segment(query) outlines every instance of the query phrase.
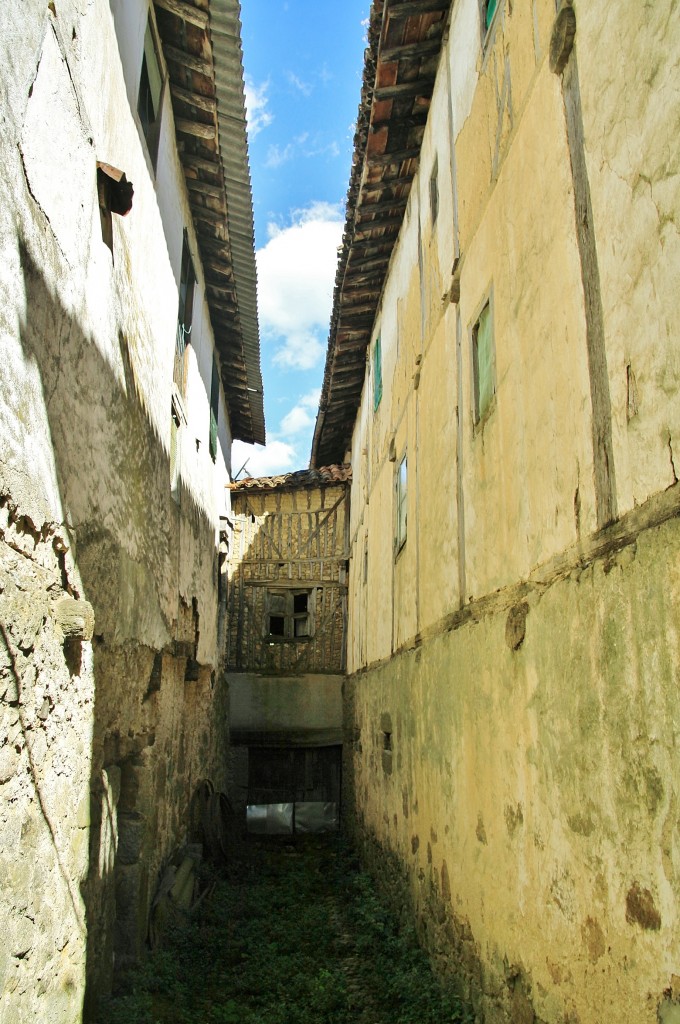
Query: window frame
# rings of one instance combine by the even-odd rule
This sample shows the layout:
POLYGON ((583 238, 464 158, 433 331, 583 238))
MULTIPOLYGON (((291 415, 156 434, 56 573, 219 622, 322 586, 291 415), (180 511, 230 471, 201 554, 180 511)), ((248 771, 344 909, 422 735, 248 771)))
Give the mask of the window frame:
POLYGON ((408 454, 405 449, 400 459, 396 461, 394 489, 395 493, 394 548, 396 558, 403 549, 406 543, 408 535, 408 454))
POLYGON ((215 462, 217 453, 218 443, 219 409, 220 379, 219 368, 216 354, 213 350, 210 396, 209 442, 209 451, 212 461, 215 462))
POLYGON ((480 24, 480 29, 482 46, 482 50, 486 49, 491 37, 493 29, 497 19, 498 12, 503 4, 504 0, 479 0, 480 24), (491 15, 489 17, 489 11, 491 11, 491 15))
POLYGON ((435 155, 429 179, 429 197, 431 224, 433 228, 436 224, 439 210, 438 160, 438 155, 435 155))
POLYGON ((479 305, 474 319, 469 328, 472 388, 472 411, 473 427, 476 432, 483 426, 495 409, 497 389, 493 288, 491 288, 479 305), (482 394, 480 388, 481 381, 480 376, 479 343, 481 320, 488 309, 490 355, 489 362, 491 391, 486 404, 482 407, 482 394))
POLYGON ((378 411, 382 397, 383 392, 382 371, 382 358, 381 335, 379 332, 375 339, 373 347, 372 363, 373 375, 373 409, 374 413, 378 411))
POLYGON ((269 643, 307 642, 314 637, 314 587, 295 587, 281 588, 271 587, 266 590, 263 631, 264 639, 269 643), (273 617, 283 619, 282 632, 272 632, 271 621, 273 617), (296 599, 302 596, 306 597, 306 606, 304 610, 296 609, 296 599), (307 633, 297 633, 297 624, 306 622, 307 633), (280 601, 279 605, 274 609, 274 601, 280 601))
POLYGON ((152 168, 155 174, 158 157, 164 100, 168 76, 163 58, 161 45, 151 7, 149 8, 143 42, 138 84, 136 109, 152 168), (160 86, 157 90, 157 109, 154 109, 154 90, 146 53, 152 54, 155 65, 154 69, 160 82, 160 86), (153 110, 153 117, 149 117, 148 106, 149 99, 153 110))
POLYGON ((191 333, 193 322, 193 311, 196 283, 196 276, 188 240, 188 232, 184 228, 180 273, 178 312, 178 317, 173 378, 182 398, 186 396, 188 360, 188 337, 191 333))

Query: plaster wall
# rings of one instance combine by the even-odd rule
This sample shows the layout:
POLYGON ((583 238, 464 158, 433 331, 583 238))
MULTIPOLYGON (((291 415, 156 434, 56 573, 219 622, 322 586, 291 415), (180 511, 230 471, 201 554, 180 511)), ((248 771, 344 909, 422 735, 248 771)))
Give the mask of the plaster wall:
POLYGON ((208 404, 213 342, 166 90, 157 176, 153 177, 135 106, 147 3, 63 2, 53 5, 31 2, 4 9, 0 45, 2 58, 3 130, 0 142, 0 278, 5 299, 0 313, 0 433, 0 714, 0 871, 9 880, 0 899, 0 921, 6 941, 0 959, 0 1018, 9 1022, 41 1020, 81 1021, 87 984, 86 1016, 118 967, 141 947, 146 935, 147 913, 161 869, 187 834, 189 801, 196 784, 207 776, 224 788, 227 698, 218 649, 218 536, 228 475, 229 435, 223 398, 217 463, 208 457, 208 404), (170 492, 170 412, 183 224, 188 227, 198 279, 195 302, 196 350, 190 363, 186 424, 180 431, 182 485, 176 502, 170 492), (119 166, 135 186, 133 208, 126 218, 113 217, 113 255, 102 240, 96 188, 96 160, 119 166), (72 641, 65 637, 59 611, 62 600, 83 602, 88 623, 72 641))
POLYGON ((574 48, 562 76, 550 70, 549 49, 556 16, 554 0, 500 4, 488 34, 481 33, 478 0, 458 0, 440 65, 416 177, 379 306, 352 440, 346 781, 358 834, 383 874, 399 881, 394 892, 409 893, 421 933, 436 959, 453 972, 459 960, 480 1021, 674 1021, 679 951, 673 938, 678 902, 674 839, 677 822, 672 700, 678 612, 674 572, 678 505, 673 442, 677 401, 677 305, 670 296, 677 217, 677 30, 666 2, 649 17, 644 8, 574 3, 577 27, 574 48), (473 330, 485 302, 490 301, 494 336, 495 396, 480 423, 474 417, 473 330), (408 457, 407 543, 395 551, 396 474, 403 453, 408 457), (381 338, 383 394, 374 410, 373 349, 381 338), (440 202, 434 224, 429 181, 437 161, 440 202), (610 41, 621 18, 614 61, 610 41))

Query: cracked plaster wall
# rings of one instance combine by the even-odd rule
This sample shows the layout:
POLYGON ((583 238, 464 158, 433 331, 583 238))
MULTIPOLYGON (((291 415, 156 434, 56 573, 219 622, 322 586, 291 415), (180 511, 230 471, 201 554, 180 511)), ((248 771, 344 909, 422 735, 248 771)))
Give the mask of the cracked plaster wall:
POLYGON ((441 966, 454 970, 458 958, 480 1022, 649 1022, 676 1019, 678 991, 677 765, 674 704, 679 607, 675 562, 678 539, 677 444, 677 217, 680 24, 670 0, 650 5, 575 2, 576 40, 564 80, 548 66, 555 0, 502 1, 483 46, 477 0, 457 0, 436 83, 416 178, 377 314, 373 336, 381 335, 383 396, 374 413, 370 357, 352 442, 346 781, 359 836, 397 892, 408 893, 422 935, 441 966), (484 422, 474 424, 472 329, 488 296, 493 306, 495 394, 484 422), (613 506, 624 519, 600 535, 603 516, 592 420, 597 389, 604 427, 611 406, 613 506), (407 541, 394 553, 395 473, 404 452, 408 457, 407 541), (428 181, 437 161, 440 206, 433 226, 428 181), (593 223, 576 222, 584 195, 591 206, 593 223), (564 106, 567 89, 573 105, 576 133, 564 106), (626 553, 611 555, 624 531, 626 553), (601 307, 602 338, 593 342, 601 307))
POLYGON ((179 504, 170 493, 170 402, 182 228, 196 249, 166 94, 158 169, 154 180, 132 97, 138 86, 125 78, 139 68, 147 4, 134 1, 116 11, 128 24, 124 67, 111 5, 104 1, 29 2, 3 10, 0 47, 3 102, 0 111, 0 275, 4 299, 0 313, 0 434, 0 871, 4 880, 0 908, 4 940, 0 961, 0 1017, 9 1024, 38 1020, 81 1021, 87 987, 86 1017, 118 966, 145 942, 147 912, 161 869, 187 834, 189 801, 196 784, 205 777, 224 785, 226 693, 218 652, 218 533, 225 506, 229 439, 223 395, 217 464, 208 455, 208 412, 212 341, 199 261, 196 312, 189 372, 188 425, 179 432, 183 483, 179 504), (119 166, 135 186, 133 208, 125 219, 113 216, 113 255, 102 240, 96 186, 96 160, 119 166), (65 643, 57 611, 63 598, 86 601, 94 612, 94 630, 65 643))

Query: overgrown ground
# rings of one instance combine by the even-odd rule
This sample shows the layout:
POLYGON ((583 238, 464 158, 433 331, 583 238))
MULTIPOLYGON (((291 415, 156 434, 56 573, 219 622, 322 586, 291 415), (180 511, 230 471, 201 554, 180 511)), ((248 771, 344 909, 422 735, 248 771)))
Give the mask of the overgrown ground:
POLYGON ((153 953, 143 965, 126 979, 126 990, 103 1009, 99 1024, 418 1024, 461 1024, 470 1020, 452 992, 442 989, 411 934, 400 932, 394 918, 384 908, 369 877, 358 869, 358 864, 340 838, 299 840, 294 844, 252 840, 235 857, 230 869, 216 877, 216 887, 194 918, 167 936, 162 949, 153 953))

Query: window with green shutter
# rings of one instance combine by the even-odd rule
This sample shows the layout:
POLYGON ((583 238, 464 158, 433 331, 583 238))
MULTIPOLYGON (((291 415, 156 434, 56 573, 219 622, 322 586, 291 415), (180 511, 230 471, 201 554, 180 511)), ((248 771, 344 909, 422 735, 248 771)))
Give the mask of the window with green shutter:
POLYGON ((378 408, 382 395, 382 376, 381 353, 381 339, 379 334, 374 344, 373 357, 373 391, 374 413, 378 408))
POLYGON ((489 410, 495 391, 495 362, 492 315, 490 302, 486 302, 472 331, 472 347, 474 398, 474 421, 476 425, 483 419, 489 410))
POLYGON ((487 31, 490 26, 494 16, 496 10, 498 5, 498 0, 487 0, 486 4, 485 17, 485 27, 487 31))
POLYGON ((209 450, 211 458, 215 461, 217 452, 217 439, 219 404, 219 373, 216 359, 213 354, 211 387, 210 406, 210 421, 209 450))

